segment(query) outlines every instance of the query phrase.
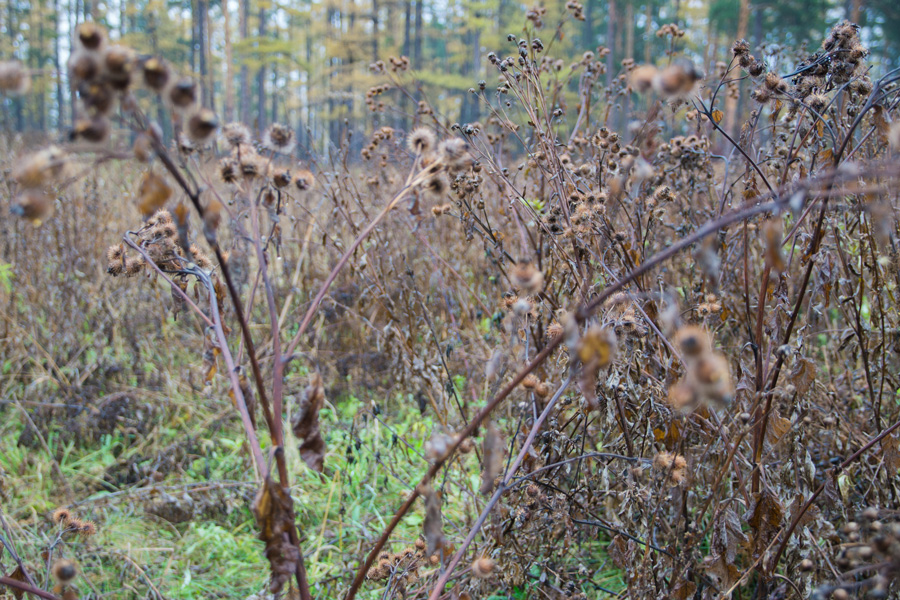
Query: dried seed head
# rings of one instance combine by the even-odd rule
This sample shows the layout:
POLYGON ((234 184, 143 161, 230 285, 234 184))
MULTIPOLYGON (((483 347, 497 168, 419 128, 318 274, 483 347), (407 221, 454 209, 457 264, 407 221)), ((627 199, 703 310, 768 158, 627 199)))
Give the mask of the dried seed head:
POLYGON ((107 80, 113 88, 121 91, 127 89, 131 84, 135 61, 134 51, 132 49, 122 45, 117 44, 110 46, 104 50, 102 57, 102 61, 107 80))
POLYGON ((218 127, 218 123, 215 113, 211 110, 207 108, 203 108, 192 115, 188 121, 187 130, 189 135, 192 140, 200 144, 204 144, 210 141, 218 127))
POLYGON ((473 575, 477 578, 481 579, 485 579, 489 577, 495 568, 495 561, 488 557, 480 557, 473 562, 471 567, 473 575))
POLYGON ((128 277, 136 275, 142 271, 145 265, 144 259, 139 256, 137 257, 128 257, 125 262, 124 273, 128 277))
POLYGON ((10 213, 28 220, 34 225, 38 226, 52 214, 54 206, 54 198, 41 190, 27 189, 17 195, 10 209, 10 213))
POLYGON ((653 79, 653 86, 656 92, 667 96, 682 95, 687 94, 691 92, 697 82, 704 78, 704 74, 693 63, 685 61, 670 65, 658 73, 653 79))
POLYGON ((675 336, 675 342, 685 356, 692 357, 696 357, 709 351, 710 349, 710 340, 708 335, 702 328, 695 326, 685 326, 678 330, 675 336))
POLYGON ((54 576, 61 584, 65 584, 73 580, 77 574, 77 569, 75 564, 73 561, 66 559, 59 559, 53 564, 52 571, 54 576))
POLYGON ((239 159, 240 173, 247 179, 252 179, 258 177, 262 172, 264 166, 262 157, 254 152, 241 152, 239 159))
POLYGON ((238 180, 241 173, 240 166, 236 160, 227 157, 220 160, 218 169, 220 178, 226 183, 236 183, 238 180))
POLYGON ((301 191, 306 191, 311 190, 315 183, 315 179, 312 173, 305 169, 301 169, 294 177, 294 184, 297 189, 301 191))
POLYGON ((250 131, 246 126, 238 122, 232 122, 223 127, 222 134, 227 144, 233 148, 237 148, 242 145, 249 145, 252 140, 250 131))
POLYGON ((78 529, 78 533, 85 537, 89 537, 95 535, 97 532, 97 526, 93 521, 87 520, 80 522, 78 529))
POLYGON ((11 95, 21 95, 27 93, 30 89, 31 79, 29 70, 25 68, 24 64, 16 60, 0 61, 0 92, 11 95))
POLYGON ((194 142, 184 131, 178 134, 176 145, 179 152, 185 155, 190 155, 194 153, 196 149, 196 146, 194 142))
POLYGON ((512 285, 530 295, 538 294, 542 289, 544 282, 543 274, 528 260, 520 260, 510 272, 510 278, 512 285))
MULTIPOLYGON (((71 520, 73 516, 71 512, 68 508, 62 507, 58 507, 53 513, 51 518, 54 523, 61 525, 65 525, 71 520)), ((121 249, 118 245, 117 247, 121 249)))
POLYGON ((471 159, 468 152, 469 146, 465 141, 459 138, 450 138, 442 141, 438 147, 438 152, 445 164, 452 168, 457 168, 465 166, 471 159))
POLYGON ((632 89, 639 93, 645 93, 649 91, 658 72, 657 68, 652 65, 641 65, 633 70, 630 74, 629 78, 632 89))
POLYGON ((264 146, 269 149, 281 153, 288 154, 293 150, 295 143, 294 133, 292 129, 287 126, 276 123, 267 128, 262 141, 264 146))
POLYGON ((532 374, 527 374, 521 383, 522 387, 528 390, 532 390, 536 388, 540 383, 540 379, 536 376, 532 374))
POLYGON ((433 149, 437 138, 431 129, 424 127, 418 127, 410 133, 407 139, 407 145, 410 152, 419 155, 426 153, 433 149))
POLYGON ((93 22, 86 22, 79 25, 76 29, 76 41, 83 48, 94 51, 100 50, 106 42, 108 36, 105 29, 101 26, 93 22))
POLYGON ((162 92, 172 77, 169 66, 161 59, 155 58, 150 58, 143 62, 142 69, 144 82, 148 88, 157 92, 162 92))
POLYGON ((186 110, 191 108, 197 103, 197 85, 191 78, 181 78, 168 90, 167 99, 176 109, 186 110))
POLYGON ((616 351, 616 338, 612 329, 595 324, 586 331, 577 344, 577 354, 580 361, 585 365, 590 365, 592 369, 604 368, 612 362, 616 351))
POLYGON ((83 118, 79 119, 74 123, 71 135, 72 140, 81 140, 91 143, 101 143, 107 139, 110 133, 111 127, 110 121, 105 117, 101 115, 93 118, 83 118))
POLYGON ((734 392, 729 371, 727 358, 719 354, 708 354, 699 358, 695 365, 691 367, 691 374, 696 380, 699 386, 699 391, 705 398, 718 402, 729 400, 733 396, 734 392))
POLYGON ((652 464, 654 469, 664 472, 668 477, 667 481, 672 485, 677 485, 685 480, 687 468, 687 461, 683 456, 668 452, 661 452, 654 457, 652 464))
POLYGON ((28 188, 36 188, 53 184, 65 175, 66 161, 66 153, 55 145, 25 156, 18 160, 13 169, 12 176, 21 186, 28 188))
POLYGON ((554 339, 562 335, 564 330, 562 325, 556 322, 549 325, 546 329, 546 334, 549 339, 554 339))
POLYGON ((272 183, 278 188, 283 188, 290 184, 292 178, 289 170, 285 168, 280 169, 276 169, 273 173, 271 177, 272 183))
POLYGON ((446 180, 439 175, 435 175, 426 180, 424 187, 427 193, 431 196, 437 199, 441 198, 446 194, 448 187, 446 180))
POLYGON ((195 264, 203 270, 208 271, 213 268, 213 264, 209 257, 204 253, 198 245, 192 244, 189 249, 191 255, 195 264))
POLYGON ((750 48, 749 44, 746 40, 742 39, 734 42, 732 48, 732 52, 735 56, 739 56, 748 53, 750 48))

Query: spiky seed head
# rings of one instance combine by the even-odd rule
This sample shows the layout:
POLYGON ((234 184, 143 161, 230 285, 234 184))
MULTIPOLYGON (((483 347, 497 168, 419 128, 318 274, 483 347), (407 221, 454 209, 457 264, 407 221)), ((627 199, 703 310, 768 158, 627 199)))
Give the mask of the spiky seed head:
POLYGON ((168 101, 171 102, 172 106, 178 109, 185 110, 194 106, 197 101, 197 87, 196 82, 189 78, 182 78, 175 83, 168 92, 167 97, 168 101))
POLYGON ((222 134, 227 144, 233 148, 237 148, 242 145, 249 145, 252 140, 251 134, 249 130, 244 124, 237 122, 233 122, 224 126, 222 130, 222 134))
POLYGON ((294 184, 297 189, 301 191, 308 191, 314 186, 315 180, 314 175, 309 171, 304 169, 297 172, 294 177, 294 184))
POLYGON ((66 584, 74 579, 77 574, 77 567, 73 561, 66 559, 59 559, 53 564, 52 571, 55 578, 62 584, 66 584))
POLYGON ((106 42, 107 38, 107 34, 105 28, 93 22, 86 22, 79 25, 76 29, 76 41, 82 47, 88 50, 96 51, 101 49, 106 42))
POLYGON ((31 80, 30 73, 20 61, 14 60, 8 61, 0 61, 0 92, 12 95, 21 95, 26 93, 30 90, 31 80))
POLYGON ((418 127, 410 133, 407 139, 407 144, 409 151, 417 155, 425 154, 434 148, 436 140, 436 136, 432 130, 426 127, 418 127))
POLYGON ((162 59, 156 58, 150 58, 143 62, 142 68, 143 78, 147 87, 157 92, 162 92, 172 77, 170 69, 166 63, 162 59))
POLYGON ((215 114, 211 109, 203 108, 192 115, 188 122, 187 131, 192 140, 198 143, 203 144, 207 143, 215 133, 218 127, 218 122, 215 114))
POLYGON ((489 577, 495 568, 495 561, 488 557, 480 557, 473 562, 471 568, 474 576, 480 579, 485 579, 489 577))
POLYGON ((266 131, 263 137, 263 145, 269 149, 281 153, 288 154, 293 150, 295 143, 294 131, 289 127, 283 124, 275 123, 270 126, 266 131))

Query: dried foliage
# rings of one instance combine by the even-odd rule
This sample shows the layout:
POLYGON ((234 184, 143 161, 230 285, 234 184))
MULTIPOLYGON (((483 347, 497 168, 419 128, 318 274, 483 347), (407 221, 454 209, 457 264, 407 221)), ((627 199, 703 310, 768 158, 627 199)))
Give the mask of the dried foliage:
MULTIPOLYGON (((422 96, 406 123, 384 124, 384 90, 415 88, 408 57, 392 57, 371 69, 387 81, 365 96, 377 124, 361 151, 348 136, 334 155, 296 163, 294 131, 280 124, 258 133, 238 122, 223 126, 197 101, 197 86, 165 63, 108 43, 100 26, 81 25, 70 64, 83 112, 71 135, 81 144, 27 154, 13 167, 9 195, 16 236, 41 242, 73 209, 77 162, 128 155, 141 165, 130 218, 109 241, 105 268, 123 293, 178 314, 207 392, 230 398, 247 440, 247 467, 263 482, 253 506, 271 570, 269 592, 295 587, 300 597, 355 597, 361 588, 386 598, 465 598, 526 593, 548 598, 830 598, 897 596, 900 559, 898 406, 900 361, 898 160, 895 139, 900 71, 875 78, 855 25, 840 22, 813 55, 771 48, 758 58, 743 39, 733 44, 731 60, 703 73, 681 50, 686 32, 669 24, 657 33, 672 42, 666 64, 640 65, 629 59, 613 74, 604 47, 577 57, 555 57, 538 35, 548 13, 539 5, 527 11, 524 37, 509 36, 509 47, 486 54, 497 81, 471 88, 484 117, 469 123, 447 123, 422 96), (389 475, 408 489, 387 526, 374 519, 351 544, 327 523, 316 524, 317 535, 352 554, 333 558, 333 575, 308 582, 301 550, 310 540, 296 531, 290 475, 305 467, 332 477, 331 456, 366 452, 355 433, 366 426, 391 432, 396 455, 374 454, 373 490, 389 475), (184 136, 167 142, 130 92, 138 87, 171 112, 184 136), (422 538, 411 543, 393 534, 409 513, 422 510, 422 538), (739 96, 741 80, 752 86, 750 115, 724 113, 725 99, 739 96), (287 415, 306 467, 287 463, 283 428, 287 415), (416 440, 395 434, 392 425, 414 410, 416 440), (356 415, 324 410, 327 384, 330 405, 361 397, 356 415), (111 131, 113 116, 135 136, 130 152, 111 131), (612 591, 595 574, 611 567, 616 573, 612 591)), ((14 68, 2 62, 0 82, 22 87, 14 68)), ((580 3, 567 2, 565 21, 585 18, 580 3)))
POLYGON ((295 436, 302 441, 299 447, 301 457, 309 467, 319 472, 323 470, 325 443, 320 431, 319 414, 325 400, 325 394, 323 380, 317 372, 310 377, 310 382, 299 401, 292 418, 292 430, 295 436))
POLYGON ((291 533, 295 528, 293 506, 293 501, 281 485, 267 477, 253 502, 252 509, 260 531, 259 537, 265 544, 265 555, 271 567, 271 580, 268 589, 273 593, 279 593, 287 582, 297 571, 301 552, 291 540, 291 533))

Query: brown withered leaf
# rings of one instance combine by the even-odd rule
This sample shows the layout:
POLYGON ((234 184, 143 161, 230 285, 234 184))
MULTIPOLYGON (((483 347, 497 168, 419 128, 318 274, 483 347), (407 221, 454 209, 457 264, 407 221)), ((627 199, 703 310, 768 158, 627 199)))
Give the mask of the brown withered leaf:
POLYGON ((138 207, 144 217, 148 217, 152 215, 163 207, 172 194, 172 190, 161 177, 150 171, 144 174, 140 185, 139 192, 138 207))
POLYGON ((668 597, 675 600, 687 600, 693 597, 697 589, 697 585, 690 581, 681 579, 671 590, 668 597))
POLYGON ((214 334, 211 335, 211 331, 207 331, 207 335, 203 339, 203 382, 209 386, 219 369, 219 364, 218 357, 221 350, 214 334))
POLYGON ((482 446, 483 452, 483 461, 484 469, 482 473, 481 493, 485 495, 491 493, 494 488, 494 481, 500 475, 503 463, 504 451, 503 439, 499 431, 491 420, 486 427, 482 446))
POLYGON ((816 371, 815 363, 803 357, 797 357, 789 376, 789 380, 796 388, 799 397, 803 397, 810 389, 815 379, 816 371))
POLYGON ((773 408, 769 417, 768 426, 766 432, 766 439, 771 444, 777 443, 784 435, 788 433, 792 425, 792 421, 781 416, 776 409, 773 408))
POLYGON ((889 477, 894 477, 900 467, 900 443, 897 438, 892 435, 887 435, 880 442, 885 462, 885 467, 887 470, 889 477))
POLYGON ((325 442, 321 435, 319 419, 319 413, 324 403, 325 397, 323 381, 319 373, 312 373, 309 383, 298 403, 297 408, 292 417, 292 431, 297 438, 302 439, 299 449, 301 457, 309 467, 319 472, 323 471, 324 461, 325 442))
POLYGON ((429 483, 422 490, 425 506, 425 517, 423 527, 427 548, 428 555, 432 555, 444 546, 444 541, 441 508, 441 501, 440 496, 429 483))
MULTIPOLYGON (((15 570, 7 576, 11 579, 23 583, 27 583, 27 578, 24 572, 20 566, 17 566, 15 570)), ((21 600, 25 592, 17 588, 10 587, 13 594, 17 600, 21 600)))
POLYGON ((705 572, 716 584, 719 589, 729 589, 740 577, 740 572, 735 565, 719 555, 712 555, 704 558, 702 563, 702 567, 705 572))
POLYGON ((636 547, 635 543, 621 535, 616 535, 611 541, 607 549, 608 554, 614 565, 621 570, 629 569, 634 563, 634 555, 636 547))
POLYGON ((747 512, 744 516, 752 530, 751 550, 751 558, 755 560, 760 557, 774 538, 779 533, 784 517, 784 509, 776 497, 767 490, 756 495, 755 501, 752 509, 747 512))
MULTIPOLYGON (((800 518, 798 526, 805 526, 813 522, 820 517, 821 510, 813 503, 800 518)), ((790 508, 790 522, 793 523, 805 503, 805 497, 800 493, 795 499, 790 508)))
POLYGON ((748 541, 747 536, 743 533, 739 519, 733 509, 729 508, 717 513, 715 520, 715 524, 712 530, 712 538, 710 542, 710 549, 730 563, 734 562, 742 548, 748 541))
POLYGON ((222 324, 223 330, 226 334, 230 333, 230 328, 225 323, 225 312, 227 305, 226 300, 228 296, 227 286, 217 276, 213 276, 212 280, 213 288, 215 293, 217 306, 222 324))
POLYGON ((282 486, 267 476, 252 505, 252 510, 260 530, 259 539, 265 542, 265 555, 270 564, 271 576, 268 591, 277 595, 296 570, 300 557, 299 549, 290 542, 289 530, 295 526, 292 500, 282 486))

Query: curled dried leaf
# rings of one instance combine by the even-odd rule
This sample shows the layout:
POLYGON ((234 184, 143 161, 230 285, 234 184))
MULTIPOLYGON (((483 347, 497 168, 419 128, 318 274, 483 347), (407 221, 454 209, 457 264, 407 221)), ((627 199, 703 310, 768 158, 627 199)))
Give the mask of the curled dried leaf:
POLYGON ((270 564, 271 576, 269 587, 271 593, 278 594, 296 570, 300 559, 299 549, 290 542, 290 529, 294 527, 294 516, 292 500, 282 486, 267 476, 252 505, 252 509, 260 531, 259 538, 266 543, 265 555, 270 564))
POLYGON ((323 380, 317 372, 310 377, 310 382, 298 403, 297 409, 292 418, 292 430, 295 436, 302 439, 299 449, 301 457, 309 467, 319 472, 323 470, 325 443, 321 435, 319 419, 319 412, 324 404, 325 397, 323 380))

